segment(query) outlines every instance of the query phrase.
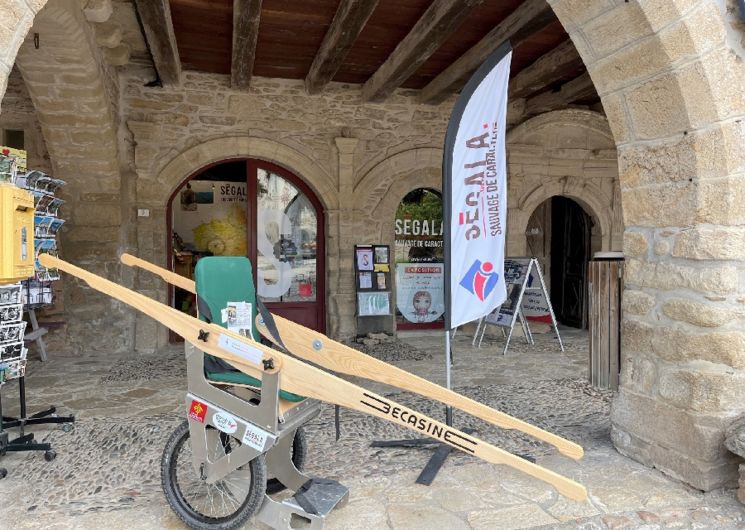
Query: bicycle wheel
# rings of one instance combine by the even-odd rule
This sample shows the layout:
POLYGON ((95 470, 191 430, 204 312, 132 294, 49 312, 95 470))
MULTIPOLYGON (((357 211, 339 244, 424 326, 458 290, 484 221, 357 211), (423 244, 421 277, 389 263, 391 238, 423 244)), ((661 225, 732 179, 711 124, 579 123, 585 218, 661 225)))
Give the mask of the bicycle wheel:
MULTIPOLYGON (((189 527, 197 529, 228 530, 241 526, 260 508, 266 489, 266 466, 263 454, 212 484, 208 484, 198 475, 193 466, 188 421, 183 421, 172 434, 166 444, 161 463, 162 486, 167 500, 174 511, 189 527)), ((241 444, 238 440, 212 428, 207 428, 208 458, 212 461, 229 453, 241 444)))
MULTIPOLYGON (((305 464, 307 453, 307 442, 305 432, 303 427, 298 427, 293 440, 290 457, 295 467, 298 471, 302 471, 305 464)), ((267 493, 272 494, 282 491, 286 488, 277 478, 272 478, 267 481, 267 485, 266 489, 267 493)))

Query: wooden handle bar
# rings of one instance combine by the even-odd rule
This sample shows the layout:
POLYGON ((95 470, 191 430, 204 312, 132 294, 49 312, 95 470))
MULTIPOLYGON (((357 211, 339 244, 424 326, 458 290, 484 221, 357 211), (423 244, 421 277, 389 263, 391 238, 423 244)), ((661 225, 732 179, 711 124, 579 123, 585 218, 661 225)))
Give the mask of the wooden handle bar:
POLYGON ((48 254, 41 254, 38 261, 46 267, 57 268, 81 279, 91 287, 130 305, 165 325, 201 350, 224 359, 250 372, 251 376, 258 377, 263 372, 273 373, 281 369, 281 357, 277 356, 275 351, 263 345, 254 342, 250 343, 249 357, 254 354, 261 359, 257 364, 250 363, 246 358, 225 350, 219 344, 223 335, 231 340, 231 344, 242 343, 245 337, 214 324, 208 324, 167 305, 158 302, 48 254))
MULTIPOLYGON (((583 448, 579 445, 524 421, 493 409, 473 400, 328 338, 322 334, 276 315, 272 315, 285 345, 295 356, 337 372, 364 378, 401 388, 445 403, 505 429, 516 429, 554 446, 563 454, 575 459, 581 459, 584 453, 583 448)), ((169 283, 194 293, 196 288, 194 282, 177 274, 159 267, 129 254, 123 254, 121 258, 123 263, 132 266, 137 266, 154 273, 169 283)), ((267 338, 277 343, 276 339, 272 337, 261 318, 257 316, 257 329, 267 338)))
POLYGON ((130 267, 138 267, 153 273, 159 276, 168 283, 192 293, 196 294, 195 282, 185 277, 158 266, 127 253, 123 253, 120 257, 121 262, 130 267))
MULTIPOLYGON (((407 390, 454 407, 505 429, 516 429, 554 446, 563 454, 574 459, 581 459, 584 453, 583 448, 579 445, 524 421, 494 409, 462 395, 335 341, 320 333, 273 314, 277 328, 287 349, 296 356, 339 373, 357 376, 407 390)), ((258 329, 267 339, 277 342, 272 336, 259 315, 256 320, 258 329)))
MULTIPOLYGON (((267 349, 281 366, 281 386, 287 391, 315 398, 375 416, 436 439, 468 454, 473 455, 494 464, 504 464, 519 470, 551 485, 560 493, 571 499, 582 501, 588 497, 583 486, 569 479, 462 432, 376 394, 282 353, 267 349)), ((55 267, 82 279, 92 287, 140 310, 182 335, 188 340, 204 328, 204 322, 183 313, 178 317, 173 314, 176 310, 47 254, 40 257, 41 263, 48 267, 55 267)), ((257 370, 242 360, 236 364, 238 369, 254 376, 257 370)), ((261 349, 266 348, 245 337, 233 333, 235 339, 247 345, 261 349)), ((236 358, 218 346, 214 350, 214 354, 232 362, 236 358)), ((201 342, 197 339, 193 344, 201 348, 201 342)))

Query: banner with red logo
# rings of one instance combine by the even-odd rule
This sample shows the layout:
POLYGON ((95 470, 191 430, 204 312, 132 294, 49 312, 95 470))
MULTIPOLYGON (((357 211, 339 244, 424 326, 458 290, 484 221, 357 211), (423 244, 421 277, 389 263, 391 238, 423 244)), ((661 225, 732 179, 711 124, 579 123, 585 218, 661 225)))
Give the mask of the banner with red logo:
POLYGON ((507 193, 505 136, 509 72, 512 52, 510 44, 506 42, 493 52, 467 83, 457 101, 450 119, 446 135, 443 168, 443 192, 445 235, 445 280, 446 330, 486 316, 507 298, 503 272, 506 229, 506 213, 507 193))

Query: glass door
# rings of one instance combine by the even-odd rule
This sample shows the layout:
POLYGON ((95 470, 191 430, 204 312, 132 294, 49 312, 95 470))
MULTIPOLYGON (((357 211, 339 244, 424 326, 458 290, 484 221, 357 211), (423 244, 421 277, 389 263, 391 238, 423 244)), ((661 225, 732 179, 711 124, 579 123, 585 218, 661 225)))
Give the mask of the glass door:
MULTIPOLYGON (((242 159, 221 162, 195 172, 175 191, 169 203, 169 264, 172 270, 191 279, 195 264, 202 256, 248 256, 252 263, 257 294, 270 310, 284 317, 325 333, 324 240, 323 207, 310 189, 299 178, 283 168, 263 161, 242 159)), ((195 299, 188 293, 177 288, 169 294, 173 306, 196 315, 195 299)))
POLYGON ((263 302, 273 311, 291 320, 325 333, 324 286, 324 262, 322 210, 318 201, 308 187, 296 177, 282 168, 259 161, 250 164, 249 173, 255 175, 256 196, 255 241, 255 262, 257 291, 263 302))

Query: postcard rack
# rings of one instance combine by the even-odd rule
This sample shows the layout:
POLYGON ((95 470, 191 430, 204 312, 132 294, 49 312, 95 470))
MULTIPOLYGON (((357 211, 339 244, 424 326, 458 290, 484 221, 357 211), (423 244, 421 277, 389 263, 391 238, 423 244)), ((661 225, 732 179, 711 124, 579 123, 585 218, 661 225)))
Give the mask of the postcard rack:
POLYGON ((59 217, 59 208, 66 202, 56 196, 61 187, 65 185, 65 181, 54 178, 41 171, 31 170, 27 172, 18 172, 14 184, 31 192, 34 197, 35 209, 34 224, 35 272, 34 277, 23 282, 23 301, 29 316, 31 330, 26 336, 26 342, 36 341, 42 362, 47 360, 46 346, 43 339, 48 330, 38 324, 36 309, 53 304, 54 298, 52 283, 60 278, 57 269, 48 269, 39 263, 38 258, 41 254, 48 253, 57 257, 57 233, 66 221, 59 217))

